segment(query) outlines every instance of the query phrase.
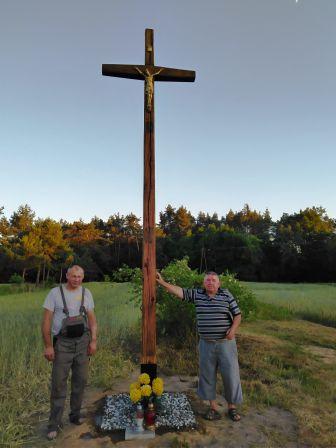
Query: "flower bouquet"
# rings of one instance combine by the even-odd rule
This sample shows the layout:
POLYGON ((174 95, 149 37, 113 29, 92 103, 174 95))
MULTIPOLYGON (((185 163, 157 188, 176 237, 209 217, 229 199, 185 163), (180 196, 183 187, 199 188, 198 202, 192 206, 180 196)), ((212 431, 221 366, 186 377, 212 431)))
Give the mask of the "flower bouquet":
POLYGON ((144 409, 147 409, 149 403, 153 403, 158 413, 160 410, 160 399, 163 392, 163 380, 158 377, 154 379, 150 385, 150 378, 147 373, 143 373, 138 377, 138 381, 130 385, 130 398, 132 403, 136 404, 141 403, 144 409))

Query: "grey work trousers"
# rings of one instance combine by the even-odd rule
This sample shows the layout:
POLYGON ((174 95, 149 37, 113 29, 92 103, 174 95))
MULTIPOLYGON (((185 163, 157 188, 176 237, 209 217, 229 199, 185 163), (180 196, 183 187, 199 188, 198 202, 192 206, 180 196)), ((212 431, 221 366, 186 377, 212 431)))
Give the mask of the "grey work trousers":
POLYGON ((55 353, 55 358, 53 362, 51 381, 51 391, 50 404, 51 408, 48 426, 48 431, 53 431, 57 430, 61 423, 65 402, 67 390, 67 380, 69 375, 70 369, 72 370, 71 381, 70 410, 70 417, 79 417, 83 397, 84 389, 86 384, 88 371, 88 363, 89 359, 87 351, 90 340, 90 334, 87 332, 80 337, 76 338, 69 338, 58 336, 54 345, 55 353))
POLYGON ((217 370, 218 368, 222 376, 224 391, 224 397, 228 403, 235 404, 239 404, 243 401, 239 370, 237 348, 235 339, 229 340, 227 339, 216 342, 211 340, 211 342, 201 338, 199 342, 199 379, 198 394, 202 400, 216 400, 216 384, 217 370))

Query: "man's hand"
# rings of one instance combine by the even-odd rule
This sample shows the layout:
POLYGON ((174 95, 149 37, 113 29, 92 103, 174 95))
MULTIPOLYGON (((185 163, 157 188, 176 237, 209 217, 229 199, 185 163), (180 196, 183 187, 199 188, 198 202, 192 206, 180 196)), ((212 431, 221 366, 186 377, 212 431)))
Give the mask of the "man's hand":
POLYGON ((232 327, 227 331, 226 335, 226 339, 231 340, 235 338, 235 332, 232 327))
POLYGON ((91 341, 88 346, 87 354, 90 356, 95 354, 97 349, 97 345, 96 341, 91 341))
POLYGON ((156 274, 156 278, 157 284, 158 282, 161 286, 164 282, 164 281, 160 273, 157 271, 156 274))
POLYGON ((226 335, 226 339, 231 340, 235 338, 235 335, 238 328, 240 324, 241 320, 241 314, 234 316, 233 321, 231 328, 227 331, 226 335))
POLYGON ((183 299, 183 291, 181 287, 174 285, 168 283, 164 280, 159 272, 156 272, 156 279, 157 283, 165 288, 169 293, 174 295, 180 299, 183 299))
POLYGON ((51 325, 53 317, 53 311, 47 310, 49 309, 44 309, 44 311, 42 323, 41 327, 44 344, 45 348, 44 352, 44 356, 49 362, 54 361, 55 357, 55 354, 52 342, 51 333, 51 325))
POLYGON ((88 318, 90 333, 91 340, 88 346, 87 351, 88 356, 94 355, 96 351, 97 347, 97 323, 93 308, 92 310, 88 310, 87 314, 88 318))
POLYGON ((241 320, 241 314, 234 316, 233 321, 233 323, 230 329, 227 331, 226 335, 226 339, 231 340, 235 338, 235 335, 238 328, 240 324, 241 320))
POLYGON ((54 361, 55 357, 55 354, 54 349, 51 345, 50 347, 46 347, 44 351, 44 357, 50 362, 54 361))

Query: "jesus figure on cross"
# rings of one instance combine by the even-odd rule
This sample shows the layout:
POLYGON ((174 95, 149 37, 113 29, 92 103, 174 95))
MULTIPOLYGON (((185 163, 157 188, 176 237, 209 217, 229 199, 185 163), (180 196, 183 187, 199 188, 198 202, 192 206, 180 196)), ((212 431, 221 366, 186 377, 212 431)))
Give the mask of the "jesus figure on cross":
POLYGON ((155 157, 154 124, 154 81, 168 81, 191 82, 195 81, 195 71, 190 71, 154 66, 154 52, 153 29, 145 29, 145 65, 130 65, 102 64, 102 75, 109 76, 145 80, 144 99, 144 186, 143 209, 143 255, 142 259, 143 281, 142 316, 142 345, 141 372, 150 374, 151 379, 156 378, 157 370, 156 347, 156 318, 155 314, 156 292, 156 252, 155 229, 155 157))

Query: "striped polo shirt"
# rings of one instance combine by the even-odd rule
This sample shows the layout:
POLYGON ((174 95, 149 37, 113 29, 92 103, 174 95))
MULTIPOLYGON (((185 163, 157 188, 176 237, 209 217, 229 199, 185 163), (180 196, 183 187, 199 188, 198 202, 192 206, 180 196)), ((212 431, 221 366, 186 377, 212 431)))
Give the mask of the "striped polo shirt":
POLYGON ((201 338, 212 339, 221 339, 225 337, 226 333, 232 324, 234 316, 241 314, 240 310, 235 299, 230 292, 226 289, 219 288, 215 296, 213 297, 208 296, 205 289, 187 289, 183 288, 183 300, 190 302, 195 304, 197 321, 198 332, 201 338))

